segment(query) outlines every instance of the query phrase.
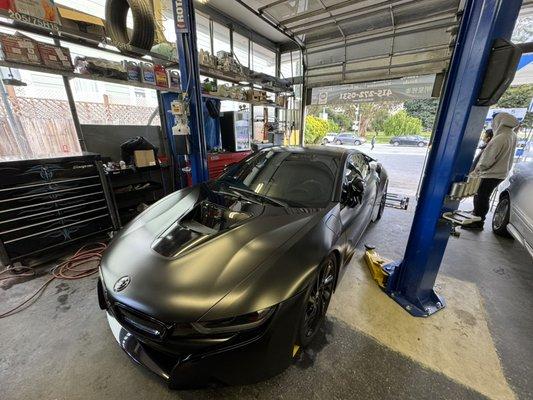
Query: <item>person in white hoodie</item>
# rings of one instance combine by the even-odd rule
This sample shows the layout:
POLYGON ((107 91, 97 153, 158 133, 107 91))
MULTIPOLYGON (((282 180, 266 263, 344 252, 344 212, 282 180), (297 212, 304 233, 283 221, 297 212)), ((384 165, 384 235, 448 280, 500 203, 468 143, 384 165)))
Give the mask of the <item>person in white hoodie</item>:
POLYGON ((499 113, 493 117, 492 128, 494 132, 494 137, 487 145, 482 154, 472 174, 481 177, 481 182, 477 193, 474 197, 474 206, 473 215, 481 217, 481 221, 473 224, 466 225, 462 228, 470 229, 483 230, 485 218, 489 210, 489 206, 490 198, 495 188, 506 178, 512 167, 517 141, 517 136, 514 130, 520 123, 513 115, 506 113, 499 113))

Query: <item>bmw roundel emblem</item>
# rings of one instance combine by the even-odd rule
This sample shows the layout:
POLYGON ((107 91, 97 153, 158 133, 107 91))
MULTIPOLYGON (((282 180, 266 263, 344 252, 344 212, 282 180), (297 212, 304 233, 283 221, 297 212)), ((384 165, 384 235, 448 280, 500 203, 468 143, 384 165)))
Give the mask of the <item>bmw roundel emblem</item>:
POLYGON ((113 288, 115 292, 119 292, 123 290, 128 286, 131 281, 131 278, 128 276, 123 276, 125 277, 121 277, 115 284, 113 288))

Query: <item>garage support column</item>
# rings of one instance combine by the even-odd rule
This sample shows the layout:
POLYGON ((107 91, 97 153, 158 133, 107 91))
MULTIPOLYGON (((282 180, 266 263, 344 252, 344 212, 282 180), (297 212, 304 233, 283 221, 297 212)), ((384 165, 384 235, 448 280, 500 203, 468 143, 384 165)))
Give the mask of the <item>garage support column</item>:
MULTIPOLYGON (((422 185, 421 192, 403 261, 389 266, 391 273, 386 290, 398 303, 414 316, 428 316, 444 307, 444 302, 434 291, 434 285, 450 234, 450 225, 440 218, 445 211, 455 211, 458 207, 460 202, 450 200, 447 196, 453 183, 463 181, 468 174, 488 109, 475 105, 484 77, 487 63, 493 42, 497 38, 510 39, 521 6, 522 0, 467 0, 463 14, 456 47, 451 62, 441 101, 436 124, 436 131, 422 185)), ((466 260, 453 260, 457 263, 462 263, 466 260)), ((463 268, 471 268, 465 263, 463 268)))
POLYGON ((199 66, 197 52, 197 45, 195 15, 193 0, 173 0, 173 9, 175 25, 177 37, 177 48, 181 79, 181 85, 183 93, 188 95, 186 99, 189 104, 190 113, 189 120, 191 147, 190 164, 192 172, 192 179, 193 185, 208 180, 207 152, 204 127, 202 104, 202 98, 200 86, 199 66))

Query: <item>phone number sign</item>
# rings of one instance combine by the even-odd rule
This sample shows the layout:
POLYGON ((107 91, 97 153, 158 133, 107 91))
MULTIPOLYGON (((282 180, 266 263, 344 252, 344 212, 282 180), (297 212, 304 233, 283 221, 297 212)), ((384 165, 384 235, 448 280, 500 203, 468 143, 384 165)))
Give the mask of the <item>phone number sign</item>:
POLYGON ((435 75, 426 75, 383 81, 356 84, 324 87, 312 89, 311 105, 319 105, 336 104, 350 102, 356 103, 369 102, 377 102, 384 101, 399 102, 411 99, 417 99, 430 98, 432 93, 435 79, 435 75))

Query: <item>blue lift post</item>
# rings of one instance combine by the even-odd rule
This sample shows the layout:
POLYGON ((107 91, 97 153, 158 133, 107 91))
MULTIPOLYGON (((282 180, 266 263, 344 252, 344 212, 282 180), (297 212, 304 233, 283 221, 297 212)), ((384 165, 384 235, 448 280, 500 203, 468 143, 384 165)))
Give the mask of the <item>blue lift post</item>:
POLYGON ((191 147, 190 164, 192 175, 192 185, 209 180, 207 160, 207 152, 204 129, 204 125, 202 107, 202 98, 200 86, 199 61, 198 63, 196 32, 195 13, 193 0, 173 0, 173 10, 177 39, 177 48, 181 80, 182 93, 186 93, 190 111, 189 122, 191 147))
POLYGON ((450 234, 451 225, 440 218, 444 212, 457 210, 459 202, 450 200, 447 196, 453 183, 464 181, 468 174, 483 125, 489 107, 476 106, 477 97, 482 85, 492 45, 497 38, 510 39, 522 2, 521 0, 467 0, 465 5, 455 48, 443 93, 436 124, 436 130, 410 234, 403 261, 387 266, 391 272, 386 291, 393 299, 414 316, 429 316, 445 306, 444 300, 435 293, 434 285, 450 234))

